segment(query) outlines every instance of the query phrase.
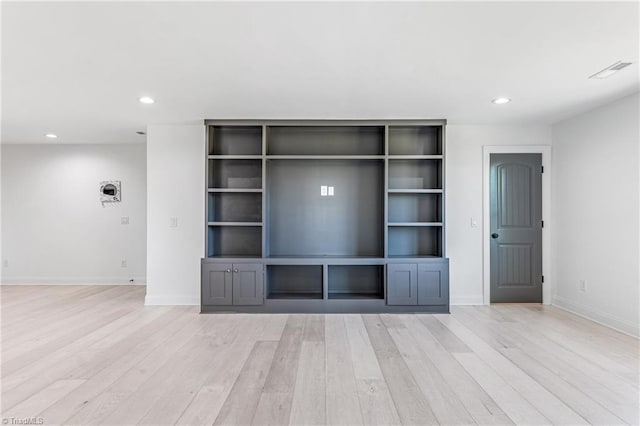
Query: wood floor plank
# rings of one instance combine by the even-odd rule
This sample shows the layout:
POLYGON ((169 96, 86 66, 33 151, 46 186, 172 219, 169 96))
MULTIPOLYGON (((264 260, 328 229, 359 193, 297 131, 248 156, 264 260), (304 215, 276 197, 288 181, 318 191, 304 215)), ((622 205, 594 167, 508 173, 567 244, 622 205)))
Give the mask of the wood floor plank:
POLYGON ((275 353, 274 359, 265 382, 262 394, 251 424, 266 425, 281 425, 289 423, 294 389, 296 381, 300 355, 305 329, 305 315, 290 315, 285 327, 275 353))
POLYGON ((363 315, 364 323, 385 379, 402 423, 406 425, 415 425, 438 424, 434 414, 425 396, 416 382, 384 324, 378 315, 363 315))
POLYGON ((514 424, 508 416, 464 368, 431 334, 423 322, 414 315, 402 315, 401 317, 405 323, 410 334, 417 344, 438 369, 443 378, 458 397, 476 423, 484 425, 501 425, 514 424))
POLYGON ((291 408, 291 414, 289 424, 293 426, 300 425, 326 425, 326 357, 324 341, 304 340, 302 343, 299 363, 291 408))
POLYGON ((269 370, 277 347, 277 342, 269 341, 258 341, 254 346, 234 385, 221 410, 215 421, 215 425, 245 425, 250 423, 254 414, 269 370))
POLYGON ((363 422, 367 425, 397 425, 401 423, 397 410, 386 383, 361 315, 351 314, 344 317, 348 337, 350 344, 351 354, 363 422))
POLYGON ((556 308, 537 304, 453 307, 451 315, 400 314, 365 315, 355 314, 228 314, 200 315, 198 307, 144 307, 144 286, 0 286, 1 373, 2 417, 44 417, 46 424, 181 424, 296 424, 366 425, 415 424, 639 424, 638 340, 556 308))
POLYGON ((343 315, 327 315, 325 319, 326 355, 326 419, 328 425, 363 425, 363 421, 358 393, 358 389, 355 376, 347 332, 343 315))

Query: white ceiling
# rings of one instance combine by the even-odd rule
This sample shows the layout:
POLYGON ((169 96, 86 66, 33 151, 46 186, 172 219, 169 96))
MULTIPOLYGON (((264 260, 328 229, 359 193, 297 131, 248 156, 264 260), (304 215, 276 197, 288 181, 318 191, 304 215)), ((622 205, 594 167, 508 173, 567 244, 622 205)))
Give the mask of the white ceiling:
POLYGON ((639 3, 633 2, 431 3, 265 3, 83 2, 2 3, 2 142, 7 143, 44 142, 44 132, 58 133, 60 143, 112 143, 139 142, 145 138, 134 134, 150 123, 180 122, 206 118, 447 118, 451 124, 550 124, 638 90, 639 3), (635 64, 604 81, 586 78, 620 59, 635 64), (158 99, 155 105, 141 105, 136 98, 146 94, 158 99), (490 104, 491 98, 509 96, 514 102, 501 106, 490 104))

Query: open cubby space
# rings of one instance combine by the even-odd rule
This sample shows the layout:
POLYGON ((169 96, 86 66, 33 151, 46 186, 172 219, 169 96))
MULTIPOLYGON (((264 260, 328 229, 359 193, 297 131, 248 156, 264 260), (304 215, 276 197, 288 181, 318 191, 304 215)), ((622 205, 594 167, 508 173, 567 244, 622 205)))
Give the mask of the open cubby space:
POLYGON ((237 193, 225 192, 223 193, 208 193, 208 222, 262 222, 262 193, 237 193))
POLYGON ((322 265, 267 265, 266 269, 267 273, 267 299, 323 299, 323 269, 322 265))
POLYGON ((384 126, 270 126, 268 128, 267 155, 351 155, 355 156, 364 155, 384 155, 384 126))
POLYGON ((428 222, 442 222, 442 194, 423 194, 401 193, 390 193, 388 197, 388 222, 393 223, 428 222))
POLYGON ((438 159, 397 159, 395 160, 389 160, 389 189, 442 189, 442 160, 438 159))
POLYGON ((384 267, 381 265, 328 265, 328 299, 384 299, 384 267))
POLYGON ((210 139, 209 144, 209 155, 262 155, 262 126, 214 126, 210 128, 209 135, 210 139))
POLYGON ((389 126, 389 155, 443 155, 442 149, 441 126, 389 126))
POLYGON ((442 257, 442 227, 438 226, 419 227, 407 226, 401 226, 399 227, 389 227, 388 232, 388 253, 389 257, 442 257))
POLYGON ((262 227, 258 226, 208 226, 208 245, 207 249, 208 253, 208 257, 261 257, 262 237, 262 227))
POLYGON ((223 160, 209 160, 209 177, 208 182, 209 188, 221 188, 244 189, 252 188, 257 189, 262 188, 262 160, 225 159, 223 160))
POLYGON ((268 225, 267 232, 268 256, 302 256, 383 257, 384 211, 384 160, 268 160, 267 167, 268 182, 267 215, 265 221, 268 225), (334 196, 321 196, 321 186, 333 186, 335 191, 334 196))

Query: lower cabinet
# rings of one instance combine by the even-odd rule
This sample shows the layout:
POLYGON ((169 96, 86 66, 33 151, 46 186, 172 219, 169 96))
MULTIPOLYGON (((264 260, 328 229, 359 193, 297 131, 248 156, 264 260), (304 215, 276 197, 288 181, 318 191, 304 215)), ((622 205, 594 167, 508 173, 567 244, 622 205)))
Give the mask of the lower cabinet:
POLYGON ((258 263, 202 263, 202 305, 263 305, 264 297, 263 265, 258 263))
POLYGON ((387 267, 387 305, 449 305, 449 292, 448 259, 442 259, 437 261, 425 263, 389 263, 387 267))

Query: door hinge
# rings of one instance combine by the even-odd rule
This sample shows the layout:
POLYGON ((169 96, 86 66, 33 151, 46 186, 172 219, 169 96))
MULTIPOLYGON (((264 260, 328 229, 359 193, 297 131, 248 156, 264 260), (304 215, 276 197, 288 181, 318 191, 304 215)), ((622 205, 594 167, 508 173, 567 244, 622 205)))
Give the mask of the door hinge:
POLYGON ((544 283, 544 275, 542 275, 541 278, 541 282, 544 283))
POLYGON ((541 227, 544 228, 544 222, 545 221, 541 220, 541 227))
POLYGON ((544 173, 544 168, 545 167, 541 166, 541 173, 544 173))

